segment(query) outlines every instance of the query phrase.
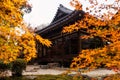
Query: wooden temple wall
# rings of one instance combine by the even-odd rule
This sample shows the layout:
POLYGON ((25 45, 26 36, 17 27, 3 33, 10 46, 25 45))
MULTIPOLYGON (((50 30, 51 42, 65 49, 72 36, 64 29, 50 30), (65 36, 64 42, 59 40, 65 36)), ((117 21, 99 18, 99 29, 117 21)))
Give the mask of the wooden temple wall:
POLYGON ((37 49, 38 59, 40 59, 40 62, 45 61, 47 62, 46 58, 47 60, 48 58, 48 62, 51 62, 51 59, 55 60, 54 59, 56 60, 54 61, 59 61, 59 62, 64 59, 67 59, 63 61, 65 61, 70 63, 73 57, 75 57, 77 54, 78 56, 78 54, 81 49, 80 50, 81 46, 81 43, 79 42, 80 36, 79 32, 75 32, 71 34, 61 34, 52 38, 51 40, 53 45, 51 45, 53 46, 49 48, 39 44, 37 44, 37 49), (66 60, 68 59, 69 61, 66 60))

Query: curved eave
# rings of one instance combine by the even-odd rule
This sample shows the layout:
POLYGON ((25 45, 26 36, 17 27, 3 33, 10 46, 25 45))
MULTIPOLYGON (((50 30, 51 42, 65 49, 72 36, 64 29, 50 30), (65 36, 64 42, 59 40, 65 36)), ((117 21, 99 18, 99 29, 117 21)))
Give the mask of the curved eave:
POLYGON ((36 31, 36 33, 41 34, 47 33, 51 31, 52 30, 54 30, 58 28, 60 24, 61 25, 64 25, 62 24, 66 25, 70 22, 74 20, 72 19, 75 19, 79 17, 82 17, 84 13, 85 12, 81 11, 76 10, 74 11, 70 14, 69 14, 66 16, 62 18, 51 24, 45 28, 41 29, 43 30, 36 31))
POLYGON ((58 9, 59 10, 65 13, 69 14, 73 12, 73 10, 71 10, 65 7, 61 4, 60 5, 58 9))

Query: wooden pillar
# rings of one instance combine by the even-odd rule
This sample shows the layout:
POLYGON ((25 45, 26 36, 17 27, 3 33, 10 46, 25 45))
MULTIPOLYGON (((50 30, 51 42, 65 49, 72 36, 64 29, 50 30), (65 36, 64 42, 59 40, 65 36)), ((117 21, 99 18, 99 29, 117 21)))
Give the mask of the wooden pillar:
POLYGON ((43 50, 43 56, 47 55, 46 54, 46 47, 44 45, 43 50))
POLYGON ((65 34, 61 33, 62 42, 62 44, 64 40, 63 39, 63 35, 65 34))
POLYGON ((42 57, 42 43, 41 45, 38 41, 36 45, 37 51, 37 56, 38 58, 42 57))
POLYGON ((45 46, 41 45, 42 49, 41 47, 41 56, 43 56, 44 52, 44 47, 45 46))
POLYGON ((72 50, 71 39, 71 34, 69 34, 69 54, 71 54, 72 53, 71 48, 72 50))
POLYGON ((82 48, 81 47, 82 42, 81 44, 81 37, 80 30, 78 30, 78 53, 81 52, 82 48))
POLYGON ((38 57, 41 57, 42 55, 42 46, 39 42, 38 47, 38 57))
MULTIPOLYGON (((62 47, 64 47, 64 33, 61 34, 62 37, 61 37, 62 38, 62 47)), ((64 48, 63 48, 64 49, 64 48)), ((63 50, 64 51, 64 50, 63 50)))

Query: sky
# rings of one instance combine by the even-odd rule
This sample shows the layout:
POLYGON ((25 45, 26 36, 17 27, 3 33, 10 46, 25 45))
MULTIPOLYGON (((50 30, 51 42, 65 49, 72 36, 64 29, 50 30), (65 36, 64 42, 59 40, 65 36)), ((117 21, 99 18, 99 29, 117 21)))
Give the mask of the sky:
MULTIPOLYGON (((29 14, 25 14, 24 17, 24 21, 28 24, 32 24, 30 25, 34 28, 40 25, 45 24, 49 24, 51 22, 55 15, 60 4, 62 4, 66 7, 72 10, 75 9, 71 6, 70 6, 69 2, 72 0, 29 0, 29 2, 32 6, 32 10, 29 14)), ((85 10, 85 7, 90 5, 90 3, 89 5, 87 1, 89 0, 86 0, 86 3, 85 0, 80 0, 84 2, 80 2, 83 4, 84 9, 82 10, 85 10)), ((107 0, 110 1, 105 3, 107 4, 112 3, 115 1, 113 0, 107 0)), ((98 3, 102 3, 105 1, 103 0, 97 0, 101 2, 98 3)))
POLYGON ((31 13, 27 14, 24 15, 24 20, 27 24, 31 24, 32 27, 34 27, 38 26, 42 24, 49 24, 52 20, 54 17, 57 10, 59 6, 59 4, 62 4, 66 7, 73 10, 74 8, 70 6, 69 2, 71 1, 69 0, 30 0, 29 3, 32 4, 32 9, 31 13))

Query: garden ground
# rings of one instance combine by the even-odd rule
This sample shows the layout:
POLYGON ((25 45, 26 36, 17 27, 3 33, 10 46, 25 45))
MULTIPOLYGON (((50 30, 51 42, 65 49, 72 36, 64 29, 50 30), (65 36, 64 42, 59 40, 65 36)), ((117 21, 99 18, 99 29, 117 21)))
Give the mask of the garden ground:
MULTIPOLYGON (((56 68, 52 69, 54 68, 50 69, 41 69, 40 65, 28 65, 26 69, 26 70, 23 71, 23 75, 50 75, 48 74, 53 75, 57 75, 67 73, 65 72, 69 71, 69 68, 56 68)), ((90 77, 94 77, 105 76, 112 74, 115 74, 120 73, 120 72, 116 72, 112 70, 104 69, 98 69, 88 72, 83 72, 85 73, 81 72, 82 75, 86 75, 90 77)), ((71 75, 73 75, 77 73, 76 71, 72 71, 68 74, 71 75)), ((11 76, 11 73, 10 70, 8 75, 11 76)))

